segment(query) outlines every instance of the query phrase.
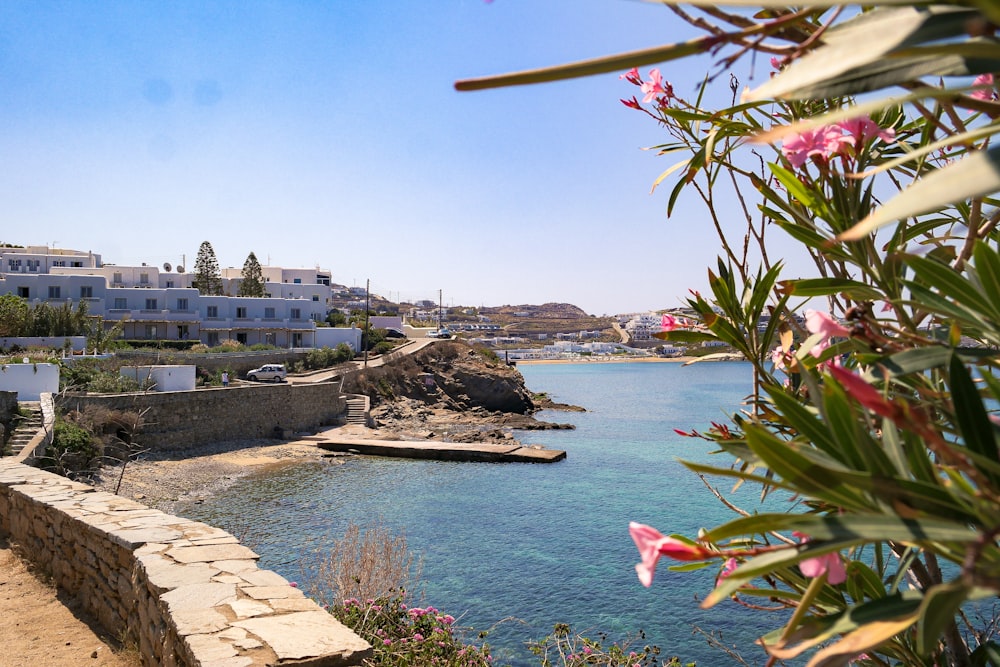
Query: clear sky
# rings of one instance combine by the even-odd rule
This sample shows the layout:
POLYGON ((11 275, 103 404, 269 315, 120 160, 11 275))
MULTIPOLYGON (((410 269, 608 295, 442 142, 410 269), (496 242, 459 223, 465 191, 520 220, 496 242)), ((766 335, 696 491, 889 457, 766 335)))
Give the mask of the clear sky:
MULTIPOLYGON (((364 285, 393 300, 436 299, 440 288, 446 305, 494 305, 569 301, 596 315, 679 306, 690 288, 702 289, 717 252, 715 237, 693 197, 668 221, 666 188, 650 195, 651 183, 673 160, 642 150, 666 139, 654 123, 618 101, 638 91, 612 74, 567 82, 470 93, 454 92, 454 80, 566 62, 686 39, 694 34, 661 6, 632 0, 378 0, 175 2, 5 0, 0 6, 0 238, 2 242, 93 250, 113 264, 192 264, 201 241, 211 241, 221 265, 240 267, 252 250, 264 265, 328 267, 339 284, 364 285)), ((710 63, 686 62, 661 68, 680 94, 691 94, 710 63)))

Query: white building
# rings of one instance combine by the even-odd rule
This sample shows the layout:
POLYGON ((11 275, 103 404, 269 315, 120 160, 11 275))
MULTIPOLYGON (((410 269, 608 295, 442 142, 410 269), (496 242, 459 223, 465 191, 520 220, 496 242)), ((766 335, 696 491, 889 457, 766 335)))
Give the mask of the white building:
MULTIPOLYGON (((315 347, 316 322, 325 319, 332 299, 330 272, 313 269, 285 269, 278 267, 263 267, 267 297, 258 298, 202 295, 191 285, 193 274, 172 272, 169 267, 102 265, 99 255, 71 250, 29 247, 0 249, 0 294, 10 293, 24 298, 32 305, 46 302, 54 305, 86 303, 89 314, 103 318, 107 329, 122 321, 124 338, 144 340, 199 340, 210 347, 231 339, 247 345, 264 343, 282 347, 315 347)), ((223 276, 224 290, 228 295, 238 293, 240 277, 232 277, 232 269, 227 269, 223 276)))

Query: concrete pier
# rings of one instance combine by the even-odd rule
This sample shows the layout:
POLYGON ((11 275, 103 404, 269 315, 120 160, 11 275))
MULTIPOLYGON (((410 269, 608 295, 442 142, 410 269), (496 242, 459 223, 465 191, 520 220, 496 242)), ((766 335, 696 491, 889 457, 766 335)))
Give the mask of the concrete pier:
POLYGON ((405 440, 381 440, 345 437, 339 437, 333 432, 305 438, 320 448, 332 452, 355 453, 364 455, 456 461, 550 463, 566 459, 566 451, 545 449, 537 446, 523 446, 516 444, 453 443, 425 440, 421 441, 405 440))

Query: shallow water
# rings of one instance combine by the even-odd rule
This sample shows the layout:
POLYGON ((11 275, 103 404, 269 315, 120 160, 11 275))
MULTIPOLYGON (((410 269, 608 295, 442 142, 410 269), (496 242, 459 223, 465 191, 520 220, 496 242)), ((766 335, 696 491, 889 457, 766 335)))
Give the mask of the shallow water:
MULTIPOLYGON (((488 464, 351 457, 344 465, 306 462, 246 478, 217 498, 180 510, 185 515, 222 526, 240 535, 262 555, 261 564, 308 588, 308 573, 302 565, 353 522, 363 527, 376 517, 393 530, 405 531, 409 547, 422 557, 426 602, 460 618, 460 624, 491 630, 488 640, 502 663, 536 665, 523 647, 524 641, 545 636, 557 622, 570 622, 576 631, 605 632, 616 638, 644 630, 649 643, 703 666, 734 664, 692 631, 695 625, 707 631, 724 630, 726 644, 739 642, 750 665, 765 662, 751 640, 780 622, 749 613, 729 601, 710 611, 700 610, 697 600, 709 591, 717 571, 713 568, 691 573, 670 572, 663 564, 651 589, 641 587, 633 569, 639 557, 626 529, 630 519, 686 535, 734 518, 677 459, 705 460, 710 457, 708 442, 677 435, 674 430, 704 429, 738 407, 749 390, 750 366, 742 363, 725 362, 694 365, 634 363, 521 366, 529 389, 548 392, 554 400, 583 406, 588 412, 540 413, 539 418, 576 424, 576 431, 521 432, 522 441, 566 450, 569 458, 556 464, 488 464)), ((745 506, 754 502, 750 489, 737 497, 745 506)))

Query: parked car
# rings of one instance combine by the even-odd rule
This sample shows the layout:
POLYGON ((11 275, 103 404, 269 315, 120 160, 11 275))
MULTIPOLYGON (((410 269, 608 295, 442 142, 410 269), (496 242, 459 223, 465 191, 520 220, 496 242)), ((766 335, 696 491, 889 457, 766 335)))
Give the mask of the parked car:
POLYGON ((449 339, 453 336, 449 329, 440 329, 440 330, 428 333, 425 335, 429 338, 449 339))
POLYGON ((251 381, 264 381, 281 382, 285 380, 287 373, 284 365, 278 364, 267 364, 252 370, 247 373, 247 379, 251 381))
POLYGON ((387 328, 385 336, 386 338, 397 339, 401 339, 406 338, 406 334, 398 329, 394 328, 387 328))

